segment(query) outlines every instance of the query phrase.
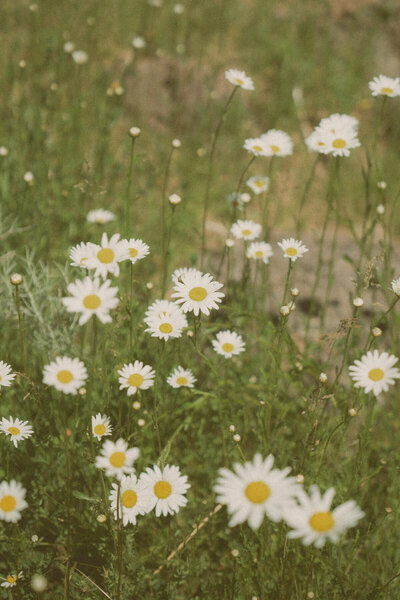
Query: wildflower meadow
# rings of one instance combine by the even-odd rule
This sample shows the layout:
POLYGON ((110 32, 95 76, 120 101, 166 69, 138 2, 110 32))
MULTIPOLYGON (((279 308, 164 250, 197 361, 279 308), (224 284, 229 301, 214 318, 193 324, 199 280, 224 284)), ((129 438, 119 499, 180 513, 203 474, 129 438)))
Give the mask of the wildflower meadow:
POLYGON ((210 600, 397 600, 400 596, 399 502, 400 428, 400 202, 400 63, 398 49, 400 6, 395 0, 181 0, 37 0, 2 0, 0 71, 0 260, 2 336, 0 359, 0 599, 210 600))

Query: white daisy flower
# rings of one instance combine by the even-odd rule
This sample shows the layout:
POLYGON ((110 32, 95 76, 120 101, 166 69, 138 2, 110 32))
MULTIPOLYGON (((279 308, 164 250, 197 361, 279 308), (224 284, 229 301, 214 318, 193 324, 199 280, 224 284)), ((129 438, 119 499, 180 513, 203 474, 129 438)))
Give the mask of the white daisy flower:
MULTIPOLYGON (((149 498, 147 494, 143 493, 143 484, 137 480, 136 475, 122 476, 120 485, 119 500, 120 505, 118 510, 119 516, 122 520, 125 527, 130 523, 135 525, 137 515, 143 515, 147 513, 151 510, 149 502, 149 498)), ((111 503, 111 510, 113 511, 115 519, 117 519, 117 510, 118 484, 114 483, 110 492, 109 499, 111 503)))
POLYGON ((136 393, 138 389, 146 390, 154 385, 155 372, 149 365, 145 365, 141 361, 135 360, 134 364, 130 363, 124 365, 122 369, 118 370, 120 387, 119 388, 120 390, 127 389, 127 395, 130 396, 136 393))
POLYGON ((71 266, 75 266, 83 268, 89 268, 87 265, 88 259, 92 257, 93 252, 92 248, 93 244, 81 242, 77 245, 71 248, 69 254, 71 261, 71 266))
POLYGON ((252 176, 247 180, 246 185, 252 190, 254 194, 258 195, 269 190, 269 177, 263 176, 252 176))
POLYGON ((107 416, 100 413, 99 412, 96 416, 92 416, 91 421, 92 428, 92 432, 93 436, 100 440, 104 437, 111 435, 112 431, 112 428, 110 424, 110 418, 107 416))
POLYGON ((181 279, 183 275, 192 274, 192 275, 197 274, 202 274, 200 271, 194 268, 188 268, 182 267, 184 268, 179 268, 174 271, 171 276, 173 283, 177 283, 182 280, 183 279, 181 279))
POLYGON ((283 131, 274 129, 272 129, 260 136, 260 137, 267 149, 267 156, 275 156, 284 157, 293 154, 293 143, 289 135, 283 131))
POLYGON ((251 241, 255 239, 261 235, 262 226, 250 220, 237 220, 232 226, 230 230, 231 234, 237 239, 241 239, 251 241))
POLYGON ((242 195, 236 192, 233 192, 227 195, 226 201, 229 206, 240 209, 240 210, 243 208, 244 204, 242 197, 242 195))
MULTIPOLYGON (((6 577, 4 582, 0 584, 1 586, 5 588, 14 587, 17 585, 17 581, 24 578, 23 576, 23 572, 22 570, 17 574, 11 574, 6 577)), ((3 578, 2 578, 0 579, 5 579, 3 578)))
POLYGON ((71 394, 76 395, 79 388, 83 386, 87 378, 87 370, 83 362, 77 358, 61 357, 57 357, 54 361, 44 367, 43 372, 43 383, 54 387, 58 390, 66 394, 71 394))
POLYGON ((91 223, 104 224, 115 220, 115 214, 109 210, 101 209, 96 209, 88 212, 87 217, 86 216, 87 221, 91 223))
POLYGON ((196 273, 188 273, 181 276, 181 280, 176 283, 173 288, 175 291, 172 295, 178 304, 182 304, 182 308, 183 312, 193 311, 196 317, 201 312, 209 316, 211 308, 219 309, 218 304, 226 294, 218 291, 224 285, 212 279, 214 278, 208 273, 204 274, 198 272, 196 273))
POLYGON ((179 366, 173 370, 167 378, 167 382, 171 387, 176 388, 186 387, 193 388, 197 380, 194 376, 191 370, 182 368, 183 367, 179 366))
POLYGON ((88 62, 88 55, 85 51, 81 50, 76 50, 72 52, 72 57, 75 63, 80 65, 84 64, 88 62))
POLYGON ((183 328, 188 327, 187 319, 181 310, 176 310, 173 312, 164 312, 158 315, 145 318, 144 322, 149 326, 145 331, 149 333, 153 336, 166 341, 172 338, 177 338, 181 337, 183 328))
MULTIPOLYGON (((392 290, 395 294, 395 295, 400 296, 400 277, 396 279, 395 279, 391 282, 391 286, 392 290)), ((1 384, 1 379, 0 382, 1 384)))
POLYGON ((96 457, 95 464, 97 468, 105 469, 106 475, 112 477, 116 477, 120 480, 123 475, 134 473, 133 463, 139 456, 139 449, 135 447, 128 449, 128 443, 121 438, 114 442, 106 440, 103 445, 100 452, 101 455, 96 457))
POLYGON ((394 366, 398 359, 395 355, 389 355, 386 351, 380 354, 377 349, 373 351, 368 351, 366 355, 362 356, 360 360, 355 360, 354 364, 349 367, 350 376, 355 382, 355 387, 362 387, 366 393, 373 392, 376 397, 383 391, 388 391, 389 385, 393 385, 396 379, 400 378, 400 372, 398 368, 394 366))
POLYGON ((373 78, 373 80, 368 83, 370 89, 373 96, 377 96, 381 95, 385 96, 392 97, 400 96, 400 77, 392 78, 382 75, 380 75, 373 78))
POLYGON ((0 484, 0 520, 3 520, 7 522, 17 522, 21 517, 21 511, 25 509, 28 505, 25 499, 26 490, 22 486, 22 485, 14 480, 11 480, 10 483, 3 481, 0 484))
POLYGON ((304 140, 308 150, 321 153, 326 153, 327 142, 326 139, 326 132, 316 129, 304 140))
POLYGON ((251 259, 260 260, 267 265, 269 263, 269 259, 273 256, 273 251, 272 247, 269 243, 263 242, 252 242, 248 247, 246 253, 247 258, 251 259))
POLYGON ((129 258, 129 253, 125 243, 119 239, 121 234, 115 234, 108 240, 107 234, 103 232, 100 245, 89 245, 93 251, 93 253, 88 259, 86 263, 87 268, 91 269, 95 269, 95 276, 101 276, 105 279, 110 273, 118 277, 120 271, 118 263, 129 258))
POLYGON ((10 439, 16 448, 18 446, 18 442, 24 439, 31 437, 33 433, 32 426, 28 425, 28 421, 23 421, 18 418, 14 419, 10 416, 7 420, 4 416, 0 422, 0 430, 5 434, 10 436, 10 439))
POLYGON ((348 126, 347 128, 338 129, 333 132, 326 132, 324 135, 324 140, 326 144, 322 151, 325 154, 331 154, 334 156, 350 156, 350 150, 359 147, 360 143, 357 136, 357 130, 348 126))
POLYGON ((12 374, 12 369, 10 365, 9 365, 3 361, 0 361, 0 386, 4 386, 6 387, 10 386, 12 382, 15 378, 15 374, 13 372, 12 374))
POLYGON ((78 323, 81 325, 85 324, 94 314, 103 323, 111 322, 111 318, 109 315, 109 310, 115 308, 118 304, 118 298, 115 298, 119 288, 114 287, 110 287, 111 283, 108 279, 101 284, 98 278, 92 280, 89 276, 82 280, 78 280, 68 285, 67 289, 72 297, 65 297, 61 299, 68 312, 78 312, 82 313, 78 323))
POLYGON ((243 464, 236 463, 234 467, 235 473, 225 468, 219 470, 220 476, 214 489, 217 494, 217 501, 227 505, 228 511, 232 516, 228 526, 232 527, 247 520, 249 526, 253 529, 259 529, 265 513, 273 521, 282 520, 284 511, 288 505, 292 506, 299 487, 294 477, 286 477, 290 471, 289 467, 282 470, 272 468, 274 457, 270 454, 264 461, 260 454, 256 454, 251 462, 247 462, 243 464))
POLYGON ((243 148, 247 150, 247 151, 255 156, 269 156, 269 150, 264 140, 260 137, 255 138, 250 138, 246 139, 244 143, 243 148))
POLYGON ((242 89, 251 91, 254 90, 254 84, 252 79, 243 71, 238 70, 234 69, 230 69, 225 72, 225 76, 228 81, 232 84, 236 86, 241 87, 242 89))
POLYGON ((343 129, 352 129, 357 132, 359 124, 359 120, 350 115, 344 114, 334 113, 328 117, 321 119, 320 123, 316 129, 322 132, 330 132, 334 133, 342 130, 343 129))
POLYGON ((147 468, 145 472, 141 474, 140 481, 143 485, 143 493, 148 497, 149 505, 149 510, 155 509, 156 516, 158 517, 162 514, 165 516, 179 512, 179 508, 187 504, 187 499, 185 495, 190 486, 187 482, 187 476, 181 475, 179 467, 175 466, 166 465, 162 471, 156 464, 153 468, 147 468))
POLYGON ((133 264, 138 260, 142 259, 149 254, 150 250, 148 245, 139 239, 135 239, 131 238, 130 240, 122 240, 121 243, 124 244, 124 247, 127 252, 128 256, 127 257, 131 262, 133 264))
POLYGON ((290 259, 293 263, 299 258, 303 257, 303 256, 309 249, 300 241, 293 238, 289 238, 287 239, 283 239, 282 242, 278 242, 278 246, 283 250, 284 257, 290 259))
POLYGON ((226 358, 230 358, 234 355, 237 355, 245 351, 245 344, 241 336, 234 332, 228 330, 224 331, 221 331, 216 334, 216 339, 212 340, 212 344, 214 351, 226 358))
POLYGON ((159 317, 165 314, 173 314, 178 311, 181 311, 180 307, 174 302, 163 299, 159 300, 155 300, 148 308, 145 314, 146 315, 146 319, 150 319, 159 317))
POLYGON ((314 544, 315 547, 320 548, 324 545, 328 538, 333 544, 338 541, 340 535, 349 528, 356 526, 359 520, 364 516, 364 512, 358 507, 354 501, 349 501, 342 504, 331 511, 331 505, 335 492, 334 488, 328 489, 322 497, 317 486, 310 486, 310 497, 300 488, 297 495, 298 499, 300 505, 291 506, 284 514, 284 519, 293 530, 288 533, 288 538, 301 538, 304 545, 314 544))

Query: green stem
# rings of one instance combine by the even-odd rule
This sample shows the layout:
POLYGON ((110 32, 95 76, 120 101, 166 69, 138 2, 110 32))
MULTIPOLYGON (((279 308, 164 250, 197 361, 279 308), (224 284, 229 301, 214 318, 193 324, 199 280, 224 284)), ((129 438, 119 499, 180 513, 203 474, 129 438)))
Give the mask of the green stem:
POLYGON ((23 323, 22 315, 21 310, 20 303, 19 290, 19 286, 16 286, 16 290, 15 299, 16 306, 18 318, 19 330, 20 343, 22 358, 23 358, 24 372, 27 373, 27 366, 25 350, 24 344, 23 323))
POLYGON ((125 228, 126 236, 130 238, 130 218, 131 196, 132 172, 134 153, 135 142, 136 138, 134 137, 132 138, 130 155, 129 168, 127 178, 126 206, 125 215, 125 228))
POLYGON ((165 171, 164 176, 162 191, 161 219, 162 245, 162 266, 161 275, 162 279, 161 284, 162 295, 163 297, 165 292, 164 285, 165 287, 164 276, 166 271, 167 255, 166 257, 167 247, 167 236, 166 213, 166 199, 167 189, 169 177, 170 167, 174 150, 174 146, 172 146, 169 154, 165 171))
POLYGON ((118 575, 117 582, 116 599, 120 600, 120 595, 122 576, 122 541, 121 518, 121 514, 120 507, 121 509, 120 496, 121 484, 119 481, 117 492, 117 565, 118 575))

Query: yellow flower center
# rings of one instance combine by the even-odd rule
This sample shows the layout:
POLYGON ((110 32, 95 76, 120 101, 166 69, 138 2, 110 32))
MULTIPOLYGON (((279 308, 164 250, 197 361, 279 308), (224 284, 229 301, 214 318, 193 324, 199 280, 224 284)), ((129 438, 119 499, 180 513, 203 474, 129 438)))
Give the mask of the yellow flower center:
POLYGON ((179 385, 186 385, 188 382, 187 378, 183 376, 181 376, 177 378, 176 383, 179 385))
POLYGON ((203 300, 207 297, 207 292, 205 288, 201 287, 193 287, 189 292, 189 296, 191 300, 197 301, 199 302, 203 300))
POLYGON ((382 369, 378 368, 373 368, 375 369, 371 369, 368 373, 368 376, 371 380, 376 382, 382 380, 384 377, 384 372, 382 369))
POLYGON ((106 434, 106 429, 105 425, 101 423, 102 424, 98 424, 94 427, 93 432, 97 435, 104 435, 105 432, 106 434))
POLYGON ((0 383, 2 380, 2 378, 0 374, 0 383))
POLYGON ((136 257, 138 255, 138 251, 137 249, 132 247, 133 248, 129 248, 129 253, 131 257, 136 257))
POLYGON ((132 508, 137 502, 137 495, 135 491, 131 490, 127 490, 122 493, 121 500, 122 505, 127 508, 132 508))
POLYGON ((340 138, 336 138, 332 143, 332 145, 333 147, 338 149, 346 147, 346 141, 340 138))
POLYGON ((326 512, 322 512, 314 513, 309 520, 309 525, 310 523, 311 528, 320 533, 327 531, 333 528, 335 523, 332 513, 330 511, 326 512))
POLYGON ((243 85, 243 83, 244 83, 242 79, 238 78, 235 78, 235 83, 238 85, 243 85))
POLYGON ((13 427, 13 426, 8 428, 8 432, 9 432, 13 435, 17 435, 21 432, 20 431, 17 427, 13 427))
POLYGON ((391 88, 387 87, 383 87, 382 89, 381 87, 381 93, 384 94, 391 94, 395 91, 391 88))
POLYGON ((281 150, 280 149, 279 147, 275 145, 271 145, 270 148, 273 151, 271 152, 277 153, 281 150))
POLYGON ((73 376, 70 370, 60 370, 57 374, 57 378, 59 382, 63 384, 67 384, 71 381, 72 381, 74 377, 73 376))
POLYGON ((109 248, 103 248, 97 253, 97 257, 99 261, 105 264, 109 264, 109 263, 113 262, 114 258, 115 258, 115 254, 113 250, 109 248))
POLYGON ((260 180, 256 181, 255 184, 256 186, 261 188, 262 187, 264 186, 264 182, 260 180))
POLYGON ((144 378, 141 374, 137 373, 133 373, 135 374, 131 374, 128 379, 128 384, 133 387, 140 387, 143 382, 144 382, 144 378))
POLYGON ((253 147, 253 151, 254 150, 258 152, 261 152, 262 151, 262 147, 258 145, 254 145, 253 147))
POLYGON ((234 345, 228 342, 227 342, 223 344, 222 343, 222 348, 224 352, 229 353, 233 351, 234 349, 234 345))
POLYGON ((262 481, 254 481, 247 485, 245 490, 245 494, 248 500, 253 503, 259 504, 264 502, 270 497, 271 491, 268 485, 262 481))
POLYGON ((242 231, 242 235, 245 236, 249 236, 251 234, 251 230, 247 229, 243 229, 242 231))
POLYGON ((112 454, 109 458, 110 463, 113 467, 120 468, 124 465, 126 457, 125 453, 123 452, 117 451, 112 454))
POLYGON ((14 510, 16 506, 17 502, 14 496, 10 495, 6 495, 1 498, 0 503, 0 509, 4 512, 10 512, 14 510))
POLYGON ((83 303, 84 307, 90 310, 94 310, 98 308, 101 304, 101 300, 98 296, 94 294, 90 294, 83 299, 83 303))
POLYGON ((298 250, 296 248, 290 247, 288 249, 287 247, 285 251, 288 256, 296 256, 298 254, 298 250))
POLYGON ((10 575, 8 576, 7 577, 7 582, 10 584, 14 584, 17 580, 18 579, 17 575, 12 576, 10 575))
POLYGON ((170 323, 163 323, 159 326, 159 330, 163 333, 168 334, 172 332, 173 328, 170 323))
POLYGON ((169 497, 172 491, 172 487, 169 482, 161 480, 157 482, 154 486, 154 492, 157 497, 157 498, 162 499, 169 497))
POLYGON ((255 252, 255 257, 260 258, 262 258, 263 254, 264 253, 260 250, 259 250, 255 252))

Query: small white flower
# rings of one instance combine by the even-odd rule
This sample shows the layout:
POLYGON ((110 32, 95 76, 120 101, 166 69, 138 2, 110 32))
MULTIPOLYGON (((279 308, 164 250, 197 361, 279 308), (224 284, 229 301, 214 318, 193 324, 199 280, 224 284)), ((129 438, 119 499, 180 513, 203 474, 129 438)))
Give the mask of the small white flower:
POLYGON ((228 81, 232 84, 236 86, 241 87, 242 89, 251 91, 254 90, 254 84, 252 79, 248 76, 244 73, 246 72, 235 69, 230 69, 225 72, 225 76, 228 81))
POLYGON ((142 49, 146 47, 146 42, 144 38, 140 36, 135 36, 132 40, 132 46, 136 49, 142 49))
POLYGON ((88 61, 88 54, 84 51, 80 50, 76 50, 72 52, 72 57, 75 63, 79 65, 86 64, 88 61))
POLYGON ((218 304, 224 296, 224 293, 217 291, 224 285, 212 279, 214 278, 209 274, 203 274, 200 272, 183 274, 180 279, 174 286, 174 292, 172 295, 178 304, 182 304, 182 308, 183 312, 193 311, 196 317, 201 312, 209 316, 211 308, 219 309, 218 304))
POLYGON ((107 234, 103 232, 100 245, 88 244, 92 251, 91 255, 86 262, 85 266, 90 269, 95 269, 95 276, 101 276, 105 279, 110 273, 118 277, 120 271, 118 263, 129 258, 129 254, 128 249, 124 241, 120 241, 120 234, 114 234, 109 241, 107 234))
POLYGON ((115 214, 108 210, 100 209, 96 209, 88 212, 87 217, 86 216, 87 221, 91 223, 104 224, 115 220, 115 214))
POLYGON ((272 129, 260 136, 261 139, 264 143, 267 149, 267 153, 266 156, 273 156, 284 157, 293 154, 293 143, 289 135, 283 131, 274 129, 272 129))
MULTIPOLYGON (((400 276, 399 278, 392 280, 391 285, 392 290, 395 294, 396 295, 400 297, 400 276)), ((0 380, 0 385, 1 383, 1 378, 0 380)))
POLYGON ((16 448, 18 446, 18 442, 24 439, 31 437, 33 433, 32 426, 28 425, 28 421, 23 421, 18 418, 14 419, 10 416, 7 420, 4 416, 0 422, 0 430, 5 434, 10 436, 10 439, 16 448))
POLYGON ((181 203, 182 199, 178 194, 173 194, 169 196, 169 203, 173 206, 175 206, 181 203))
POLYGON ((4 386, 6 387, 10 386, 12 382, 15 378, 15 374, 13 372, 12 374, 12 369, 10 365, 9 365, 3 361, 0 361, 0 386, 4 386))
POLYGON ((176 338, 181 337, 183 328, 188 327, 187 319, 181 310, 175 310, 171 312, 165 312, 145 318, 145 323, 149 326, 145 331, 149 333, 153 336, 166 341, 172 338, 176 338))
POLYGON ((130 260, 133 265, 137 260, 142 259, 149 254, 150 250, 148 245, 139 239, 134 239, 132 238, 128 240, 122 240, 120 243, 124 245, 124 249, 127 254, 126 258, 130 260))
POLYGON ((299 258, 303 257, 303 256, 308 250, 306 246, 300 241, 293 238, 282 239, 282 242, 278 242, 278 246, 283 250, 284 257, 290 259, 293 263, 299 258))
POLYGON ((358 129, 359 123, 358 119, 350 115, 344 114, 334 113, 328 117, 321 119, 321 120, 317 128, 318 131, 335 133, 344 129, 352 129, 356 134, 358 129))
POLYGON ((133 363, 125 364, 121 370, 118 370, 120 387, 119 388, 120 390, 127 389, 127 395, 130 396, 136 393, 138 389, 144 390, 153 386, 154 382, 155 372, 149 365, 145 365, 141 362, 137 360, 133 363))
POLYGON ((71 266, 76 266, 82 268, 88 268, 87 264, 88 260, 92 255, 92 244, 89 244, 82 242, 77 245, 71 248, 70 251, 71 266))
POLYGON ((335 492, 334 488, 328 489, 322 497, 317 486, 310 486, 310 497, 300 488, 297 495, 299 505, 291 507, 285 511, 284 518, 288 524, 293 530, 288 533, 288 538, 301 538, 304 545, 314 544, 315 547, 320 548, 324 545, 327 540, 336 543, 340 535, 350 528, 356 526, 359 520, 364 516, 364 512, 358 507, 354 501, 349 501, 342 504, 331 511, 331 505, 335 492))
POLYGON ((69 284, 67 289, 72 296, 62 298, 62 302, 68 312, 80 312, 81 316, 78 323, 82 325, 88 321, 94 314, 103 323, 108 323, 112 320, 108 312, 119 304, 116 295, 119 289, 115 287, 110 287, 111 283, 108 279, 101 284, 97 277, 93 281, 90 277, 86 277, 83 281, 79 280, 69 284))
POLYGON ((229 206, 242 210, 243 208, 244 203, 240 194, 236 192, 232 192, 226 197, 226 201, 229 206))
POLYGON ((69 41, 68 41, 64 44, 63 48, 65 52, 70 54, 74 51, 75 47, 75 45, 73 42, 69 41))
POLYGON ((25 509, 28 505, 25 499, 26 490, 22 486, 22 485, 14 480, 11 480, 10 483, 3 481, 0 484, 0 520, 3 520, 7 522, 17 522, 21 517, 21 511, 25 509))
POLYGON ((381 95, 386 96, 393 98, 393 97, 400 96, 400 77, 392 78, 382 75, 380 75, 373 78, 373 80, 368 83, 370 89, 373 96, 377 96, 381 95))
POLYGON ((181 312, 180 307, 174 302, 169 301, 164 299, 160 300, 155 300, 148 308, 146 312, 146 319, 150 319, 157 318, 165 314, 172 314, 176 312, 181 312))
POLYGON ((4 582, 0 584, 1 586, 2 587, 7 588, 14 587, 16 586, 19 579, 23 579, 23 571, 19 571, 19 573, 17 574, 10 574, 6 577, 4 582))
POLYGON ((0 146, 0 156, 2 156, 3 157, 8 155, 8 149, 6 147, 2 146, 0 146))
POLYGON ((334 156, 350 156, 350 150, 359 147, 360 143, 357 136, 358 135, 356 130, 350 127, 347 128, 343 128, 334 132, 326 132, 324 139, 326 144, 322 151, 325 154, 331 154, 334 156))
POLYGON ((125 527, 130 523, 135 525, 137 515, 143 515, 147 513, 151 510, 147 495, 143 494, 143 484, 137 480, 136 475, 133 474, 128 476, 122 476, 120 486, 120 491, 118 495, 118 484, 113 483, 109 498, 111 505, 111 509, 114 514, 114 518, 117 519, 118 513, 125 527), (117 500, 119 494, 119 509, 117 514, 117 500))
POLYGON ((107 416, 100 413, 99 412, 96 416, 92 416, 91 422, 92 428, 92 432, 93 436, 100 440, 104 437, 111 435, 112 431, 112 428, 110 424, 110 418, 107 416))
POLYGON ((128 444, 121 438, 114 442, 106 440, 101 448, 100 455, 96 457, 95 464, 97 468, 105 469, 106 475, 112 477, 116 476, 120 480, 124 474, 134 473, 133 463, 139 456, 139 449, 135 447, 128 449, 128 444))
POLYGON ((372 351, 368 351, 366 355, 362 356, 360 360, 355 360, 354 364, 349 367, 350 376, 355 382, 355 387, 362 387, 366 393, 373 392, 376 397, 383 391, 388 391, 389 385, 393 385, 396 379, 400 378, 400 370, 394 366, 399 359, 393 355, 389 355, 386 351, 380 354, 377 350, 372 351))
MULTIPOLYGON (((203 275, 200 271, 195 268, 190 268, 182 267, 184 268, 179 268, 174 271, 171 276, 173 283, 177 283, 182 280, 182 276, 190 274, 194 275, 197 274, 203 275)), ((159 301, 162 302, 167 302, 165 301, 159 301)))
POLYGON ((261 235, 262 227, 261 225, 250 220, 239 220, 233 224, 230 231, 233 236, 237 239, 241 239, 251 241, 255 239, 261 235))
POLYGON ((147 496, 150 507, 149 510, 155 509, 156 517, 165 516, 174 514, 179 512, 180 507, 187 505, 186 491, 191 487, 187 482, 187 476, 181 475, 179 467, 166 465, 162 471, 156 464, 153 468, 147 468, 145 472, 141 474, 140 481, 143 485, 143 493, 147 496))
POLYGON ((29 171, 24 174, 24 181, 29 185, 33 185, 35 177, 34 176, 32 172, 29 171))
POLYGON ((273 256, 273 252, 272 247, 269 243, 263 242, 252 242, 248 247, 246 253, 247 258, 256 260, 260 260, 267 265, 269 263, 269 259, 273 256))
POLYGON ((167 382, 171 387, 176 388, 186 387, 193 388, 197 380, 189 369, 185 369, 179 366, 167 377, 167 382))
POLYGON ((43 372, 43 381, 46 385, 50 385, 54 387, 58 390, 66 394, 71 394, 76 395, 79 388, 83 386, 87 378, 87 371, 84 363, 77 358, 61 357, 57 357, 54 361, 44 367, 43 372))
POLYGON ((322 153, 326 153, 327 142, 326 137, 326 132, 316 129, 304 140, 309 150, 312 151, 322 153))
POLYGON ((234 332, 228 330, 224 331, 221 331, 216 334, 216 339, 212 340, 212 344, 214 351, 226 358, 230 358, 234 355, 237 355, 245 351, 245 344, 241 336, 234 332))
POLYGON ((258 195, 264 192, 268 191, 270 182, 268 177, 264 176, 252 176, 247 180, 246 185, 252 190, 254 194, 258 195))
POLYGON ((255 156, 270 156, 268 147, 264 140, 260 137, 256 138, 250 138, 246 139, 244 143, 243 148, 247 150, 247 151, 255 156))

